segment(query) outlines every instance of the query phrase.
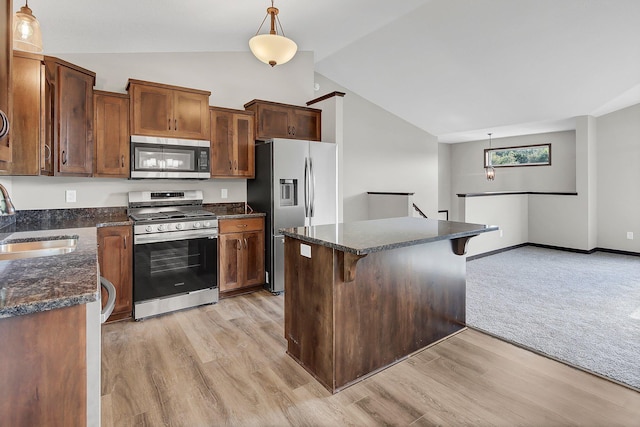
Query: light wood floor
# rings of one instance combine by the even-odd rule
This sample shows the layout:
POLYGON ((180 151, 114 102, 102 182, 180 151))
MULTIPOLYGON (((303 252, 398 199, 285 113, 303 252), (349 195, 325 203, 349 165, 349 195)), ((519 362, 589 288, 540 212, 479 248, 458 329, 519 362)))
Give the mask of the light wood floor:
POLYGON ((224 300, 217 304, 136 322, 132 321, 103 325, 102 426, 180 426, 389 425, 505 425, 557 426, 574 425, 597 426, 640 426, 640 393, 572 368, 472 330, 466 330, 400 363, 335 395, 331 395, 285 353, 286 342, 283 336, 283 297, 260 292, 224 300))

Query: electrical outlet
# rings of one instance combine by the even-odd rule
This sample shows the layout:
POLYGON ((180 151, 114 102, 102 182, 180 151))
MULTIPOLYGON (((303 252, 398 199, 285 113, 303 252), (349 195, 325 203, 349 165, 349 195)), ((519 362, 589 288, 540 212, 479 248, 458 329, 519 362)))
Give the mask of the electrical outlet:
POLYGON ((503 231, 501 228, 499 231, 499 235, 502 239, 503 235, 503 231))
POLYGON ((76 201, 76 190, 66 190, 65 193, 65 199, 66 203, 75 203, 76 201))
POLYGON ((221 189, 221 197, 222 199, 226 199, 228 196, 228 190, 226 189, 221 189))
POLYGON ((632 240, 634 239, 634 233, 630 231, 628 232, 627 233, 627 239, 632 240))

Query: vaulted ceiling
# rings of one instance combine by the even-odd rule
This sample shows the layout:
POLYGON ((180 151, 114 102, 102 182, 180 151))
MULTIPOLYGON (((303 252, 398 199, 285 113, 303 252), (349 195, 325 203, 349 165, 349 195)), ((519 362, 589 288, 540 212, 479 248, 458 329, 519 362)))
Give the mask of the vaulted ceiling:
MULTIPOLYGON (((640 102, 640 0, 410 0, 394 1, 368 0, 275 0, 286 35, 297 42, 300 50, 314 51, 317 72, 447 142, 484 139, 489 131, 497 137, 574 128, 572 117, 582 115, 599 115, 640 102)), ((30 0, 29 5, 40 20, 45 38, 45 51, 61 53, 248 51, 247 40, 255 34, 270 2, 266 0, 55 0, 30 0)), ((14 9, 21 7, 20 0, 14 0, 14 9)))

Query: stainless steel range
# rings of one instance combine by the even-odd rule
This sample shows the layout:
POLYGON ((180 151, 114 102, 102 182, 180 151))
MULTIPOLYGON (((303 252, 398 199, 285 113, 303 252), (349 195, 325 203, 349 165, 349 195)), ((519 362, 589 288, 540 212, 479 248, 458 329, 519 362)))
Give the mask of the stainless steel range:
POLYGON ((203 209, 203 192, 199 190, 185 191, 154 191, 128 192, 128 214, 134 221, 134 277, 133 286, 134 316, 136 320, 185 308, 218 302, 217 272, 218 258, 217 248, 218 222, 216 215, 203 209))

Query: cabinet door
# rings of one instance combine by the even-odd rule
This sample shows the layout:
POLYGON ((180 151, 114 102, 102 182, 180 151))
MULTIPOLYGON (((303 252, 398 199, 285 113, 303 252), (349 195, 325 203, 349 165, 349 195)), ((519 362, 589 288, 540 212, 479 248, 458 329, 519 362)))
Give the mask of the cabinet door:
POLYGON ((43 71, 44 77, 44 86, 42 95, 44 102, 44 120, 42 132, 42 137, 40 151, 40 175, 53 175, 54 163, 54 155, 53 151, 54 145, 55 119, 54 115, 55 111, 55 71, 49 70, 45 66, 43 71))
POLYGON ((108 177, 120 177, 127 178, 129 174, 129 99, 116 94, 112 95, 105 93, 94 93, 94 101, 95 155, 95 176, 108 177))
POLYGON ((320 113, 313 111, 298 109, 292 109, 290 120, 292 137, 298 139, 317 141, 321 141, 321 132, 320 113))
MULTIPOLYGON (((6 114, 9 119, 11 119, 11 84, 12 45, 12 18, 14 13, 11 0, 3 3, 0 7, 0 21, 2 25, 0 32, 0 110, 6 114)), ((10 144, 10 135, 0 138, 0 162, 11 162, 12 152, 10 144)), ((8 168, 8 164, 0 164, 0 168, 4 169, 8 168)))
POLYGON ((266 105, 260 104, 258 107, 258 118, 257 116, 258 129, 256 129, 256 134, 259 139, 278 138, 292 138, 291 133, 291 127, 289 123, 289 108, 271 105, 266 105))
POLYGON ((233 121, 234 125, 233 127, 234 135, 233 139, 234 145, 234 175, 244 177, 251 178, 255 178, 255 165, 254 161, 255 151, 255 142, 254 121, 253 116, 244 114, 233 114, 233 121))
POLYGON ((131 226, 115 226, 113 227, 104 227, 98 228, 98 258, 100 269, 100 274, 111 282, 116 287, 116 301, 114 310, 108 320, 116 320, 130 317, 132 312, 132 246, 133 242, 131 237, 132 231, 131 226))
POLYGON ((264 257, 265 243, 264 230, 259 231, 247 232, 243 235, 244 242, 245 279, 244 286, 252 286, 265 283, 264 257))
POLYGON ((219 291, 222 292, 239 288, 242 284, 243 277, 242 272, 242 267, 243 233, 219 234, 219 291))
POLYGON ((211 137, 211 177, 228 177, 233 176, 233 130, 233 113, 223 111, 211 110, 210 115, 211 137))
POLYGON ((176 136, 183 138, 202 139, 206 140, 209 139, 209 115, 208 96, 188 92, 174 91, 173 118, 173 130, 176 136))
POLYGON ((44 111, 41 97, 43 84, 43 70, 42 57, 15 51, 13 61, 12 81, 13 101, 13 115, 14 119, 11 124, 12 154, 12 160, 10 170, 11 175, 40 175, 40 167, 41 122, 43 118, 44 111))
POLYGON ((132 105, 132 134, 136 135, 159 136, 166 136, 174 130, 174 123, 172 111, 173 107, 173 91, 168 89, 150 86, 132 85, 131 97, 132 105))
POLYGON ((93 81, 92 77, 78 71, 62 66, 58 66, 57 84, 58 108, 57 120, 58 132, 57 151, 58 155, 57 172, 62 175, 66 174, 71 175, 89 176, 92 172, 93 150, 93 81))

